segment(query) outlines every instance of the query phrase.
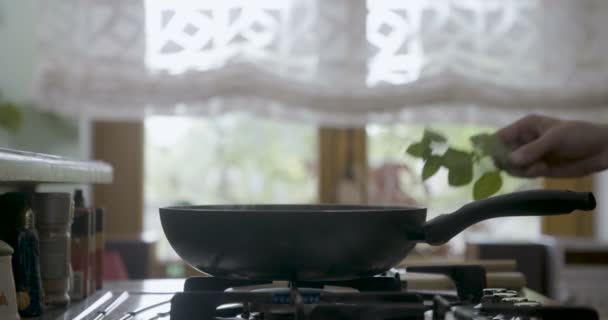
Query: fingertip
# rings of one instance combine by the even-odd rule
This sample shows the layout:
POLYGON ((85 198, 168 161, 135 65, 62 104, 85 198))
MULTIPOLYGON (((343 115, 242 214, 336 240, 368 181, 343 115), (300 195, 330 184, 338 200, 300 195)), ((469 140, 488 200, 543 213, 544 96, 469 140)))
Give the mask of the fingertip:
POLYGON ((509 175, 516 177, 525 178, 527 177, 526 174, 525 170, 516 168, 512 168, 508 169, 504 169, 508 172, 509 175))
POLYGON ((536 163, 528 168, 525 173, 527 177, 534 178, 542 176, 546 176, 548 173, 548 167, 546 163, 542 162, 538 163, 536 163))
POLYGON ((528 158, 527 160, 526 154, 522 148, 519 149, 514 151, 509 154, 508 158, 509 162, 515 166, 520 167, 527 165, 528 158))
POLYGON ((555 136, 545 135, 524 145, 520 147, 514 151, 509 155, 509 160, 514 166, 525 167, 531 166, 535 163, 540 161, 546 153, 547 154, 559 141, 555 136))
POLYGON ((527 178, 535 178, 543 176, 548 176, 550 173, 551 166, 550 168, 545 162, 535 162, 531 164, 526 166, 515 166, 511 164, 501 169, 506 171, 509 175, 516 177, 527 178))
POLYGON ((494 134, 502 144, 511 144, 513 140, 517 139, 518 131, 513 128, 509 126, 501 129, 495 132, 494 134))
POLYGON ((507 169, 507 165, 506 161, 502 158, 496 157, 492 157, 493 162, 495 167, 499 169, 507 169))

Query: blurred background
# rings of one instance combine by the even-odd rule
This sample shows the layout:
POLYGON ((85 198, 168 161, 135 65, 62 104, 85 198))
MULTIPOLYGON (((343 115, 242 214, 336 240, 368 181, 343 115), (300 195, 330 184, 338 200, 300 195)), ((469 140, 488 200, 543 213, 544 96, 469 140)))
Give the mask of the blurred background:
MULTIPOLYGON (((158 207, 181 204, 272 203, 363 203, 428 206, 430 217, 453 210, 472 200, 472 186, 450 187, 444 170, 425 182, 420 178, 423 162, 404 153, 408 145, 420 139, 426 127, 442 133, 458 148, 470 149, 469 136, 490 132, 531 112, 575 119, 608 121, 608 35, 605 31, 608 4, 601 0, 411 0, 407 1, 233 0, 226 1, 90 0, 0 1, 0 92, 5 129, 0 133, 0 146, 79 158, 105 160, 114 166, 115 183, 105 186, 85 187, 88 197, 107 207, 106 231, 109 250, 121 251, 131 278, 182 277, 195 272, 180 261, 164 238, 158 215, 158 207)), ((548 234, 597 241, 608 239, 608 210, 600 203, 597 214, 544 218, 499 219, 477 225, 442 247, 419 247, 416 253, 422 257, 463 257, 472 239, 522 241, 535 241, 548 234)), ((503 193, 533 188, 556 187, 593 191, 605 199, 607 178, 603 174, 572 180, 523 180, 504 175, 503 193)))

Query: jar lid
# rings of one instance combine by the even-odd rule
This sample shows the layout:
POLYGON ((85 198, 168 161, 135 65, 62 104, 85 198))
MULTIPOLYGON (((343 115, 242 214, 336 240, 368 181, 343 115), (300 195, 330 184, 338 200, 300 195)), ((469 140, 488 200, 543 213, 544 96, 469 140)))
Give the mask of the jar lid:
POLYGON ((73 203, 70 193, 60 193, 56 192, 52 193, 41 193, 37 192, 32 194, 32 208, 36 216, 36 222, 38 226, 69 225, 73 217, 73 203))
POLYGON ((13 250, 11 246, 5 242, 0 240, 0 256, 5 256, 12 255, 14 251, 13 250))

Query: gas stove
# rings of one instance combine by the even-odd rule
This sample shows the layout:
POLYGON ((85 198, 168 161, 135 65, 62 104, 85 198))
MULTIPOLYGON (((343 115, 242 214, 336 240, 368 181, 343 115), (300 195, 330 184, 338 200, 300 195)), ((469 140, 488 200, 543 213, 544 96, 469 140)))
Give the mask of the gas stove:
POLYGON ((312 320, 341 319, 379 320, 384 319, 422 320, 429 319, 473 319, 477 320, 514 319, 563 319, 564 314, 576 319, 598 319, 597 313, 593 309, 578 307, 544 306, 539 302, 529 300, 516 291, 499 288, 486 288, 486 271, 480 266, 459 266, 438 266, 409 268, 411 272, 444 274, 450 277, 456 286, 455 292, 418 291, 407 289, 407 283, 401 280, 398 273, 392 272, 375 277, 344 281, 306 282, 289 282, 287 287, 259 288, 271 284, 258 281, 235 280, 212 278, 192 278, 187 280, 184 291, 176 294, 171 301, 170 320, 203 319, 308 319, 312 320))
POLYGON ((381 320, 473 319, 477 320, 536 319, 565 319, 594 320, 599 319, 598 314, 591 308, 542 304, 525 296, 519 291, 497 288, 487 288, 485 269, 474 265, 410 267, 407 272, 441 274, 450 277, 456 288, 448 291, 408 289, 407 282, 400 278, 400 272, 390 272, 374 277, 343 281, 327 281, 321 282, 307 281, 279 282, 197 277, 187 279, 180 290, 169 289, 162 285, 128 290, 116 287, 110 292, 98 293, 96 297, 58 317, 46 317, 42 319, 68 319, 87 320, 91 319, 152 320, 241 320, 249 319, 266 320, 310 319, 314 320, 337 319, 381 320))

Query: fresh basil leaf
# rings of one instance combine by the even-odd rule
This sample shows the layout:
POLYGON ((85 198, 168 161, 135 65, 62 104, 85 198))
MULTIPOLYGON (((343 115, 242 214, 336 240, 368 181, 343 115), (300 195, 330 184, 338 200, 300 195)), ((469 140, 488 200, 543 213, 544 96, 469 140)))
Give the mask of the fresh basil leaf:
POLYGON ((441 157, 435 156, 430 156, 426 161, 423 168, 422 173, 422 177, 423 181, 425 181, 432 176, 437 173, 441 166, 442 161, 441 157))
POLYGON ((427 148, 425 150, 422 157, 423 159, 423 160, 427 161, 433 154, 433 150, 431 146, 430 147, 430 143, 427 148))
POLYGON ((11 103, 4 103, 0 105, 0 126, 13 133, 17 133, 23 125, 23 115, 17 106, 11 103))
POLYGON ((447 141, 447 139, 442 135, 434 131, 427 129, 425 129, 423 136, 423 141, 437 142, 441 142, 442 143, 447 141))
POLYGON ((490 154, 491 149, 490 147, 491 143, 490 141, 492 136, 490 134, 486 133, 480 133, 482 134, 475 135, 469 138, 471 142, 474 147, 475 148, 481 151, 485 154, 490 154))
POLYGON ((421 158, 425 155, 427 147, 429 146, 423 144, 424 143, 420 142, 412 144, 407 148, 406 153, 414 157, 421 158))
MULTIPOLYGON (((424 182, 436 174, 443 165, 448 169, 448 184, 455 187, 467 185, 473 181, 473 166, 483 158, 489 156, 497 161, 508 156, 509 150, 498 138, 495 134, 483 133, 470 137, 470 140, 473 147, 473 151, 469 152, 456 149, 449 147, 446 137, 432 130, 426 129, 420 142, 411 144, 405 151, 412 156, 424 159, 424 165, 421 176, 424 182), (441 156, 437 156, 433 151, 441 151, 447 148, 446 152, 441 156)), ((492 196, 501 189, 503 184, 500 170, 484 173, 475 183, 473 187, 473 196, 476 200, 486 198, 492 196)))
POLYGON ((494 158, 499 162, 507 162, 508 157, 510 152, 510 149, 495 136, 493 140, 494 142, 492 146, 491 155, 494 158))
POLYGON ((448 183, 452 186, 462 186, 471 182, 473 175, 473 154, 455 149, 449 148, 442 157, 442 164, 448 168, 448 183))
POLYGON ((504 159, 508 154, 509 150, 495 134, 482 133, 471 137, 470 140, 475 149, 483 156, 490 156, 494 157, 498 159, 504 159))
POLYGON ((455 168, 459 168, 467 166, 472 166, 473 162, 473 154, 452 148, 448 148, 448 149, 442 156, 442 164, 449 169, 455 168))
POLYGON ((448 182, 450 186, 463 186, 470 183, 473 177, 473 163, 468 163, 470 164, 457 167, 448 168, 449 172, 448 173, 448 182))
POLYGON ((501 175, 499 171, 491 171, 483 174, 475 183, 473 189, 473 196, 475 200, 479 200, 487 198, 493 195, 499 191, 503 184, 501 175))

